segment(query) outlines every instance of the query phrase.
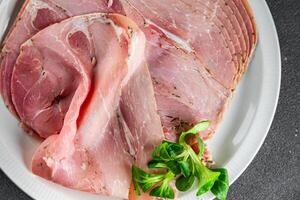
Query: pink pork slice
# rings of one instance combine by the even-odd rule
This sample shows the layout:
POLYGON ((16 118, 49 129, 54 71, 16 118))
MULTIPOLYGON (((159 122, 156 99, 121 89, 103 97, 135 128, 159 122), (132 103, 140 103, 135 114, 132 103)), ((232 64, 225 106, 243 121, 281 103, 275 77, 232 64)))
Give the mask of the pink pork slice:
MULTIPOLYGON (((235 89, 237 82, 241 77, 245 70, 249 62, 249 58, 252 54, 256 40, 255 28, 250 9, 248 3, 242 0, 228 1, 223 0, 219 1, 195 1, 192 6, 190 1, 170 1, 170 3, 176 5, 176 9, 166 9, 166 12, 158 12, 161 9, 165 7, 165 3, 144 0, 131 2, 130 0, 114 1, 98 1, 92 0, 78 1, 66 1, 56 0, 44 1, 27 1, 20 13, 16 24, 7 38, 3 52, 4 57, 2 64, 4 63, 2 79, 10 79, 11 75, 11 66, 15 61, 15 59, 9 59, 16 56, 18 52, 18 47, 23 40, 39 30, 53 23, 70 16, 97 11, 126 13, 136 21, 142 28, 146 17, 164 28, 181 37, 193 46, 198 46, 191 41, 186 39, 185 34, 191 34, 195 37, 206 38, 214 38, 217 40, 208 40, 202 43, 199 48, 205 49, 205 55, 203 54, 207 59, 223 59, 222 56, 231 55, 232 59, 230 62, 220 65, 214 70, 211 61, 191 61, 199 59, 190 53, 182 51, 177 52, 178 58, 172 57, 177 60, 177 64, 186 60, 194 65, 198 65, 202 70, 204 66, 210 73, 206 73, 208 79, 213 78, 226 87, 230 82, 231 89, 235 89), (207 23, 210 28, 208 32, 198 33, 207 23), (14 49, 14 56, 5 53, 8 48, 14 49), (175 12, 181 12, 188 13, 181 19, 175 12), (222 54, 217 48, 211 48, 214 45, 223 46, 222 54), (220 34, 215 37, 209 35, 210 32, 217 32, 220 34), (31 27, 28 32, 23 33, 24 26, 31 27), (225 80, 218 79, 218 74, 222 75, 225 80), (146 10, 151 6, 155 7, 147 13, 146 10), (154 11, 157 10, 157 15, 152 15, 154 11), (11 62, 6 62, 7 57, 11 62), (213 55, 217 53, 219 57, 213 55), (198 24, 193 25, 194 21, 198 24), (32 25, 36 24, 32 29, 32 25), (170 16, 165 16, 169 13, 170 16)), ((42 137, 48 137, 49 135, 58 133, 62 126, 66 110, 67 110, 75 88, 65 86, 64 93, 60 93, 61 88, 56 88, 56 93, 44 98, 43 102, 30 102, 30 96, 36 95, 32 91, 28 91, 27 96, 19 98, 19 91, 12 91, 16 105, 8 104, 13 113, 18 106, 17 111, 22 123, 31 128, 42 137)), ((176 111, 173 106, 172 115, 167 115, 174 117, 177 122, 182 121, 191 124, 201 118, 190 117, 194 120, 179 120, 183 115, 183 111, 176 111), (178 113, 177 117, 174 113, 178 113)), ((218 108, 211 110, 211 114, 218 109, 214 116, 219 116, 217 122, 223 114, 218 111, 224 111, 224 106, 214 105, 218 108)), ((148 53, 152 58, 149 62, 149 66, 156 66, 154 55, 158 56, 155 51, 148 53)), ((4 81, 8 86, 7 92, 2 92, 4 99, 10 95, 10 81, 4 81)), ((207 109, 203 112, 201 107, 194 106, 193 113, 206 113, 207 109)), ((163 112, 166 113, 162 117, 163 124, 169 124, 166 129, 175 129, 169 125, 177 123, 164 123, 167 112, 163 112)), ((166 104, 168 101, 157 98, 158 105, 166 104)), ((161 48, 158 52, 167 51, 163 54, 169 54, 167 50, 157 46, 156 48, 161 48)), ((168 45, 180 47, 169 40, 168 45)), ((186 79, 187 77, 183 75, 176 78, 186 79)), ((198 57, 200 57, 199 51, 195 47, 198 57)), ((19 68, 19 73, 26 73, 19 68)), ((12 83, 13 89, 18 84, 12 83)), ((199 86, 198 90, 206 90, 199 86)), ((167 96, 168 99, 174 100, 174 98, 167 96)), ((217 118, 212 116, 211 120, 215 120, 217 118)), ((167 71, 166 68, 158 68, 167 71)), ((182 96, 187 94, 182 92, 182 96)), ((224 102, 224 98, 219 100, 224 102)), ((178 64, 179 68, 183 65, 178 64)), ((149 37, 146 40, 151 41, 149 37)), ((171 101, 170 104, 175 105, 171 101)))
POLYGON ((185 52, 181 49, 175 46, 173 41, 169 39, 158 29, 154 26, 149 25, 143 29, 147 39, 147 49, 146 54, 150 72, 152 77, 159 115, 160 115, 166 138, 172 141, 176 141, 177 137, 177 133, 186 130, 198 122, 205 120, 209 120, 213 123, 206 132, 201 133, 202 139, 209 139, 216 129, 222 117, 231 93, 211 76, 205 68, 204 64, 200 62, 194 54, 185 52))
POLYGON ((186 44, 182 47, 190 51, 195 51, 199 59, 204 63, 206 68, 217 81, 229 90, 234 90, 238 83, 248 64, 257 40, 257 35, 253 19, 251 10, 246 0, 198 0, 194 1, 184 0, 167 0, 163 1, 157 0, 120 0, 123 4, 125 12, 132 18, 136 20, 140 25, 144 23, 152 23, 168 31, 179 38, 186 44))
MULTIPOLYGON (((19 112, 18 114, 12 102, 11 85, 11 79, 14 66, 17 58, 20 52, 20 46, 37 32, 50 25, 61 21, 72 16, 83 14, 87 14, 95 12, 110 12, 123 13, 122 7, 118 2, 112 1, 111 2, 104 0, 74 0, 70 1, 60 0, 26 0, 16 19, 16 20, 10 31, 4 41, 0 57, 0 90, 5 103, 10 111, 16 116, 19 117, 19 112)), ((61 117, 57 121, 56 127, 59 127, 62 122, 61 117)), ((47 126, 45 126, 45 131, 47 131, 47 126)), ((60 114, 65 115, 62 111, 60 114)))
MULTIPOLYGON (((46 43, 51 52, 55 52, 58 60, 68 60, 70 56, 74 61, 74 68, 78 69, 87 68, 95 64, 92 70, 92 75, 88 76, 81 70, 81 77, 66 114, 62 130, 59 135, 54 135, 45 140, 34 155, 32 163, 32 171, 37 175, 70 188, 100 194, 124 198, 128 198, 131 178, 131 168, 133 164, 145 168, 152 151, 164 138, 159 117, 156 106, 153 88, 149 72, 144 59, 145 38, 143 33, 137 28, 135 24, 126 17, 114 14, 92 14, 70 18, 60 23, 53 25, 38 33, 22 46, 22 52, 17 61, 24 60, 30 60, 37 63, 42 62, 39 55, 35 55, 34 49, 45 48, 46 43), (85 64, 81 59, 85 61, 90 63, 85 64)), ((43 59, 52 58, 52 54, 47 51, 41 51, 43 59)))

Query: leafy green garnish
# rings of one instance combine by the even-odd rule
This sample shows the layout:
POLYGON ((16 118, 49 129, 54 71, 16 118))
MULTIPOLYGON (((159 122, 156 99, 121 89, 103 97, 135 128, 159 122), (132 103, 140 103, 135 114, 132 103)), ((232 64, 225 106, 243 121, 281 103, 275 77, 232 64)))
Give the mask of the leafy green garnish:
POLYGON ((229 183, 228 174, 227 170, 223 168, 219 169, 213 169, 213 171, 216 171, 221 173, 217 181, 216 181, 211 189, 211 191, 217 198, 221 200, 225 200, 227 196, 229 187, 229 183))
POLYGON ((199 133, 200 132, 204 131, 210 126, 210 122, 208 121, 203 121, 196 125, 192 128, 189 130, 185 132, 182 132, 179 138, 179 144, 185 143, 185 139, 186 139, 188 135, 195 135, 199 133))
POLYGON ((190 165, 189 162, 182 160, 184 161, 179 161, 177 162, 180 168, 181 173, 182 171, 183 176, 188 177, 191 175, 190 165))
POLYGON ((164 174, 153 174, 147 173, 142 170, 139 168, 135 166, 133 166, 132 169, 133 181, 134 185, 139 185, 139 187, 144 191, 142 192, 146 192, 155 185, 163 180, 164 180, 165 176, 164 174))
POLYGON ((152 169, 161 168, 167 168, 167 164, 163 162, 155 160, 151 160, 148 164, 148 168, 152 169))
POLYGON ((199 151, 198 156, 201 158, 203 156, 205 149, 205 145, 202 139, 197 135, 196 137, 198 144, 199 151))
POLYGON ((198 180, 198 184, 197 197, 209 191, 211 191, 215 196, 221 200, 225 200, 227 195, 229 186, 228 179, 228 174, 226 169, 210 169, 202 163, 201 158, 203 156, 205 148, 205 144, 198 135, 199 132, 204 131, 209 127, 210 123, 209 121, 203 121, 187 131, 181 133, 178 144, 166 141, 163 142, 153 151, 152 156, 153 159, 148 164, 149 169, 157 169, 162 170, 160 174, 156 174, 148 173, 135 166, 132 167, 132 178, 136 194, 140 196, 140 188, 144 192, 148 192, 152 196, 171 199, 174 199, 174 192, 170 184, 172 180, 176 179, 175 185, 178 190, 184 192, 189 190, 194 184, 196 179, 198 180), (199 154, 196 154, 191 146, 186 141, 189 136, 196 137, 199 150, 199 154))
POLYGON ((171 186, 170 185, 170 181, 172 181, 175 177, 175 176, 172 172, 168 172, 165 177, 161 185, 158 186, 153 189, 150 193, 151 196, 166 198, 170 199, 174 199, 175 195, 174 196, 174 192, 171 186))
POLYGON ((165 141, 157 147, 156 148, 152 154, 153 160, 163 161, 167 161, 174 160, 175 157, 183 151, 183 147, 180 145, 176 143, 172 143, 167 141, 165 141))
POLYGON ((197 173, 196 175, 199 181, 198 191, 197 192, 197 196, 203 195, 204 194, 209 191, 213 186, 215 182, 218 178, 220 174, 219 172, 214 172, 208 168, 203 166, 197 166, 197 173))
POLYGON ((139 188, 140 188, 144 191, 142 192, 147 192, 151 189, 150 195, 153 196, 165 198, 174 199, 174 192, 171 186, 170 185, 170 181, 171 181, 175 178, 175 174, 171 171, 168 172, 164 174, 155 174, 147 173, 141 169, 133 165, 132 170, 133 178, 133 182, 135 189, 136 195, 140 195, 141 194, 139 188))
POLYGON ((138 197, 139 196, 141 195, 139 183, 137 182, 137 178, 139 175, 138 176, 139 172, 139 168, 138 170, 135 166, 132 166, 132 180, 134 187, 135 193, 138 197))
POLYGON ((195 181, 195 176, 192 175, 188 177, 186 177, 182 175, 178 178, 177 177, 176 183, 176 185, 175 183, 177 189, 182 192, 188 191, 193 185, 195 181))

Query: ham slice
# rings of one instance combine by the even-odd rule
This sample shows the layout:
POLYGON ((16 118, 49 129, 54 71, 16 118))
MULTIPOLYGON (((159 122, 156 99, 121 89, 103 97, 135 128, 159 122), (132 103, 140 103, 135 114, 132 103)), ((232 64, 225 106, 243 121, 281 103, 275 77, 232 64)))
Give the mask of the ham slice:
POLYGON ((251 11, 246 0, 168 0, 164 1, 154 0, 76 0, 72 1, 54 0, 26 0, 13 27, 5 40, 0 59, 1 72, 0 89, 6 105, 20 120, 22 124, 46 139, 35 154, 32 163, 32 169, 35 174, 70 188, 100 194, 133 199, 152 199, 148 196, 136 197, 130 187, 130 169, 133 163, 144 168, 154 147, 158 145, 164 137, 175 142, 177 133, 202 120, 212 120, 212 127, 200 135, 204 139, 208 139, 217 128, 233 91, 248 66, 257 41, 257 34, 251 11), (146 41, 141 31, 128 18, 115 14, 88 14, 93 12, 118 13, 130 17, 146 35, 146 41))
POLYGON ((211 120, 213 123, 207 131, 201 134, 203 139, 208 139, 214 132, 223 114, 231 93, 214 79, 206 70, 204 64, 200 62, 194 54, 190 53, 186 53, 181 49, 173 45, 173 42, 164 35, 160 30, 153 26, 148 26, 144 29, 147 39, 147 59, 154 87, 158 108, 165 134, 167 139, 174 141, 177 139, 177 134, 189 128, 200 121, 207 120, 211 120))
POLYGON ((145 0, 138 1, 128 0, 121 0, 127 15, 136 21, 146 34, 148 43, 147 58, 155 90, 158 107, 166 137, 171 140, 176 140, 176 133, 186 129, 196 123, 207 119, 212 121, 212 125, 209 130, 202 134, 202 139, 209 139, 213 134, 222 118, 223 114, 232 94, 248 65, 257 41, 257 35, 250 7, 246 1, 240 0, 229 1, 219 0, 192 1, 184 0, 168 0, 163 2, 156 0, 151 1, 145 0), (194 73, 196 69, 200 74, 194 73))
POLYGON ((63 12, 56 7, 54 7, 46 3, 46 1, 31 1, 27 0, 24 4, 18 15, 16 20, 11 30, 4 41, 4 43, 0 58, 0 74, 1 72, 0 87, 1 93, 5 103, 9 109, 13 114, 17 115, 14 106, 12 102, 11 91, 11 78, 14 65, 20 51, 20 47, 22 43, 23 43, 42 28, 66 18, 67 17, 64 12, 63 12))
MULTIPOLYGON (((50 0, 30 1, 26 2, 18 17, 18 21, 6 40, 2 55, 2 92, 5 101, 12 112, 16 112, 22 123, 31 128, 42 137, 47 137, 60 131, 66 111, 75 88, 67 88, 68 94, 55 94, 48 98, 47 102, 39 102, 43 105, 36 105, 32 101, 29 108, 20 108, 26 102, 26 98, 21 102, 11 102, 11 88, 15 88, 17 80, 9 81, 15 60, 19 52, 19 45, 40 29, 70 16, 99 11, 125 13, 137 22, 141 28, 150 23, 155 23, 152 27, 156 26, 164 29, 179 37, 180 42, 168 40, 168 45, 185 50, 177 53, 179 57, 172 60, 178 63, 189 60, 194 66, 198 65, 202 69, 206 67, 208 79, 213 78, 218 86, 222 85, 229 91, 224 96, 229 96, 230 90, 234 90, 248 64, 256 42, 256 35, 255 26, 249 6, 244 0, 216 1, 217 0, 195 1, 182 0, 180 1, 168 0, 168 2, 142 0, 138 1, 125 0, 115 1, 107 1, 85 0, 83 7, 83 2, 79 0, 74 1, 50 0), (57 104, 58 100, 63 104, 59 109, 55 106, 48 106, 57 104), (29 27, 25 33, 21 32, 25 27, 29 27), (177 9, 172 9, 167 5, 173 5, 177 9), (192 55, 194 49, 196 56, 192 55), (180 13, 186 13, 183 17, 180 13), (16 111, 15 106, 20 107, 16 111), (162 13, 161 9, 165 9, 162 13), (4 52, 12 52, 7 54, 4 52)), ((183 118, 183 113, 178 106, 178 111, 170 111, 170 115, 166 112, 168 104, 174 104, 174 99, 170 95, 167 99, 157 94, 157 104, 161 109, 163 125, 168 134, 175 130, 181 120, 189 125, 204 117, 199 118, 191 117, 204 112, 201 107, 194 106, 189 120, 183 118), (172 116, 176 119, 177 123, 166 123, 165 116, 172 116)), ((226 104, 223 96, 219 101, 224 103, 209 106, 215 117, 207 115, 217 124, 220 120, 226 104)), ((165 71, 164 67, 156 68, 155 56, 159 56, 154 51, 148 50, 149 67, 165 71)), ((156 45, 160 52, 165 51, 164 55, 169 54, 168 50, 156 45)), ((12 91, 18 97, 20 91, 12 91)), ((152 38, 147 36, 147 40, 151 43, 152 38)), ((183 74, 180 79, 187 79, 183 74)), ((181 96, 188 95, 182 92, 181 96)), ((152 72, 150 76, 156 76, 152 72)), ((171 35, 167 34, 164 39, 171 35)), ((166 71, 167 74, 173 71, 166 71)), ((164 66, 169 65, 165 62, 164 66)))
POLYGON ((73 98, 76 92, 80 91, 82 98, 86 96, 90 86, 90 78, 94 63, 92 51, 91 40, 87 33, 72 31, 74 32, 67 32, 71 30, 64 29, 58 34, 58 30, 50 29, 48 33, 41 36, 39 34, 26 42, 21 48, 20 54, 15 65, 12 78, 12 97, 15 107, 23 123, 45 138, 53 134, 59 133, 63 124, 65 115, 73 98), (65 45, 70 45, 71 48, 67 51, 65 45), (62 39, 60 41, 55 41, 56 36, 62 39))
MULTIPOLYGON (((13 26, 4 41, 3 47, 0 58, 0 90, 5 103, 10 111, 16 116, 20 116, 16 111, 12 101, 11 90, 11 79, 14 65, 20 52, 20 46, 37 32, 50 25, 61 21, 72 16, 97 12, 110 12, 123 13, 121 4, 116 1, 111 2, 104 0, 84 0, 86 1, 78 0, 71 1, 59 0, 26 0, 21 9, 13 26)), ((59 128, 59 123, 55 125, 59 128)))
MULTIPOLYGON (((53 134, 59 133, 62 127, 64 117, 76 88, 76 81, 80 76, 73 76, 76 72, 66 71, 67 69, 60 69, 61 60, 55 60, 55 54, 53 59, 47 61, 49 65, 53 65, 57 67, 50 69, 45 69, 50 71, 51 77, 48 72, 42 82, 39 78, 46 71, 37 69, 35 72, 30 71, 31 64, 40 65, 37 63, 26 63, 26 60, 20 59, 21 64, 15 62, 20 52, 20 45, 40 30, 54 23, 58 22, 75 15, 96 12, 117 12, 122 13, 122 6, 116 2, 109 3, 106 1, 87 0, 83 2, 80 0, 71 1, 53 0, 27 0, 24 4, 13 27, 5 40, 0 59, 0 69, 1 73, 0 80, 0 89, 5 103, 11 112, 19 118, 23 126, 45 138, 53 134), (53 77, 60 79, 61 85, 56 85, 56 88, 48 88, 42 91, 39 88, 49 85, 49 81, 55 81, 53 77), (59 77, 62 72, 70 75, 68 76, 59 77), (32 98, 39 94, 40 98, 32 99, 32 98), (28 79, 28 76, 33 76, 32 79, 28 79), (13 71, 14 71, 14 79, 12 81, 13 71), (15 63, 17 69, 14 70, 15 63)), ((74 61, 68 60, 69 64, 74 61)), ((68 65, 66 62, 62 65, 68 65)), ((38 51, 33 49, 30 51, 38 51)), ((44 45, 47 46, 46 42, 44 45)))
MULTIPOLYGON (((124 198, 128 198, 130 185, 131 167, 134 164, 145 167, 154 148, 162 141, 163 137, 160 121, 156 108, 153 89, 149 72, 144 59, 144 53, 145 39, 143 34, 128 18, 117 15, 90 14, 90 15, 75 17, 51 26, 40 32, 30 39, 37 42, 23 44, 22 49, 28 46, 40 49, 38 41, 45 40, 54 45, 59 45, 63 47, 53 49, 61 58, 68 59, 69 55, 63 52, 71 53, 75 59, 81 56, 73 54, 80 49, 80 54, 94 59, 97 63, 93 70, 93 76, 83 76, 75 93, 65 117, 64 124, 60 134, 49 137, 40 147, 34 156, 32 164, 32 169, 34 173, 45 178, 74 189, 124 198), (66 37, 76 34, 75 38, 66 37), (84 48, 90 45, 92 48, 84 48), (88 45, 84 41, 89 41, 88 45)), ((44 58, 48 58, 49 54, 42 52, 44 58)), ((29 55, 28 60, 39 59, 29 55)), ((82 63, 78 63, 73 67, 79 67, 82 63)))
POLYGON ((235 89, 248 63, 256 43, 257 35, 249 6, 246 0, 198 0, 194 1, 184 0, 168 0, 164 1, 156 0, 121 0, 123 4, 126 13, 132 18, 139 22, 139 24, 148 23, 154 24, 163 29, 180 38, 181 42, 185 43, 186 50, 194 50, 200 60, 204 63, 206 68, 218 82, 228 89, 231 90, 235 89))

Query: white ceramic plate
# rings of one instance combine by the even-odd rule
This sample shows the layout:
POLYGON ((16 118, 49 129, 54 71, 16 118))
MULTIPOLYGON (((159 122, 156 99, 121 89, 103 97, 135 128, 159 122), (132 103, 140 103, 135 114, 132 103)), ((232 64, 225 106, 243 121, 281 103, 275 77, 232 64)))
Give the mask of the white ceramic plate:
MULTIPOLYGON (((279 94, 281 71, 281 66, 280 49, 275 26, 272 17, 265 1, 261 0, 249 0, 254 12, 259 33, 259 42, 252 62, 248 71, 239 85, 229 109, 226 113, 221 126, 209 144, 211 150, 214 158, 219 166, 225 166, 229 171, 231 185, 238 178, 250 163, 260 148, 266 136, 269 129, 275 112, 279 94)), ((0 108, 0 167, 14 183, 18 185, 22 190, 35 199, 50 200, 64 199, 65 200, 86 200, 113 199, 71 190, 46 181, 33 175, 30 171, 30 161, 32 155, 39 144, 39 142, 26 134, 18 127, 18 123, 7 110, 1 101, 0 108)), ((17 0, 0 0, 0 39, 6 29, 14 8, 17 4, 17 0)), ((182 195, 180 199, 196 199, 194 190, 192 192, 182 195)), ((212 199, 212 195, 208 194, 202 199, 212 199)))

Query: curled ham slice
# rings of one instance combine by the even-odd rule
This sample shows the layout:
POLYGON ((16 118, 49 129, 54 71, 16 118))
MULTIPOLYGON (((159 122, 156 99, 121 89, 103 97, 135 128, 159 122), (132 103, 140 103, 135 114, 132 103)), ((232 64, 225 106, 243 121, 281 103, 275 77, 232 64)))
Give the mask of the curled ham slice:
MULTIPOLYGON (((86 0, 83 2, 80 0, 64 1, 66 0, 26 0, 16 19, 16 20, 10 31, 5 39, 1 53, 0 60, 0 90, 5 103, 10 111, 17 117, 20 115, 16 111, 12 101, 11 90, 11 79, 14 66, 17 58, 20 52, 20 46, 27 40, 39 31, 50 25, 61 21, 72 16, 83 14, 87 14, 95 12, 110 12, 123 13, 121 4, 116 1, 110 3, 105 0, 86 0)), ((56 124, 57 128, 60 124, 56 124)))
MULTIPOLYGON (((54 65, 47 69, 30 71, 31 64, 35 64, 38 69, 38 63, 26 63, 27 61, 23 59, 19 59, 20 63, 16 63, 16 59, 20 53, 20 45, 40 30, 54 23, 56 23, 75 15, 96 12, 115 12, 122 13, 122 7, 117 1, 109 5, 107 1, 102 1, 88 0, 84 2, 84 7, 81 0, 76 0, 71 3, 67 1, 57 0, 41 0, 37 1, 31 0, 27 0, 20 11, 13 27, 5 39, 0 59, 0 90, 5 103, 11 112, 20 119, 23 126, 36 133, 41 137, 46 138, 50 135, 59 133, 62 127, 64 117, 69 105, 76 86, 76 82, 80 75, 72 76, 76 74, 76 70, 72 72, 70 76, 64 76, 65 80, 58 77, 60 73, 66 73, 67 68, 61 69, 60 67, 62 60, 56 60, 55 54, 53 59, 48 59, 48 65, 54 65), (56 88, 46 88, 43 92, 37 88, 49 85, 51 81, 60 81, 61 85, 56 88), (36 99, 31 99, 35 95, 39 95, 36 99), (27 76, 33 76, 29 81, 27 76), (42 72, 45 77, 39 76, 42 72), (12 78, 14 70, 14 78, 12 78)), ((31 52, 39 50, 31 48, 31 52)), ((68 65, 66 62, 62 65, 68 65)), ((28 50, 26 53, 30 53, 28 50)))
POLYGON ((81 92, 82 97, 86 96, 90 83, 89 77, 91 76, 92 70, 94 64, 92 52, 93 50, 90 44, 90 38, 82 32, 72 31, 74 32, 63 31, 58 34, 57 30, 52 29, 48 33, 43 35, 39 34, 26 42, 22 47, 13 72, 12 81, 12 97, 16 110, 19 114, 19 116, 23 123, 45 138, 53 134, 59 133, 63 124, 65 115, 73 98, 77 90, 81 92), (59 41, 54 41, 57 37, 62 39, 59 41), (71 47, 66 51, 66 44, 71 47), (50 41, 47 43, 44 41, 50 41))
POLYGON ((46 3, 46 1, 31 1, 27 0, 20 11, 14 24, 4 41, 3 50, 2 48, 0 59, 0 90, 5 103, 10 111, 17 116, 18 116, 12 102, 11 91, 11 79, 14 66, 19 53, 20 53, 20 46, 28 39, 34 34, 38 32, 42 28, 54 23, 61 21, 63 19, 67 18, 67 15, 56 7, 54 7, 46 3))
MULTIPOLYGON (((66 60, 70 57, 76 60, 82 56, 83 62, 74 63, 74 68, 79 68, 81 75, 65 118, 63 127, 59 135, 54 135, 45 140, 33 157, 32 168, 34 173, 47 179, 71 188, 106 195, 127 198, 129 193, 131 170, 133 163, 145 168, 152 150, 163 140, 163 134, 161 128, 160 119, 156 111, 156 107, 150 75, 143 56, 144 52, 145 40, 143 33, 127 18, 117 15, 92 14, 89 15, 71 18, 65 21, 47 28, 31 38, 32 43, 25 43, 22 47, 26 53, 26 48, 41 48, 39 41, 45 40, 57 47, 52 49, 61 60, 66 60), (96 63, 91 73, 92 63, 96 63), (86 69, 87 73, 82 69, 86 69)), ((29 54, 28 59, 32 61, 38 60, 39 56, 29 54)), ((45 60, 51 55, 46 51, 42 51, 42 56, 45 60)), ((54 83, 61 85, 58 81, 54 83)))

